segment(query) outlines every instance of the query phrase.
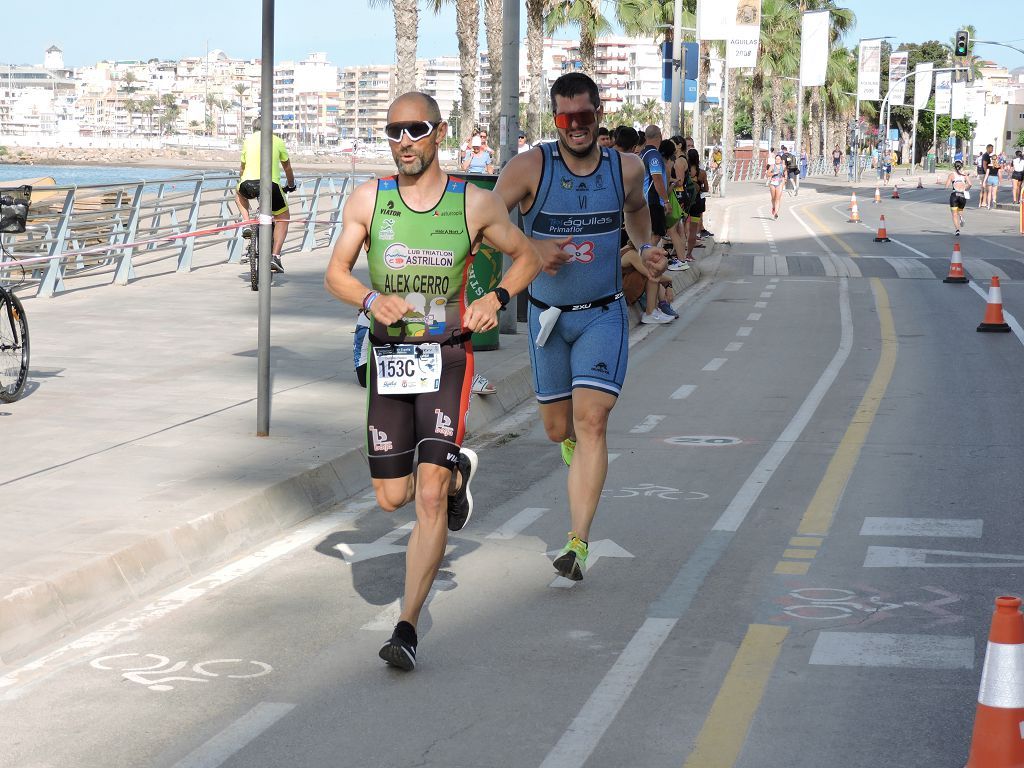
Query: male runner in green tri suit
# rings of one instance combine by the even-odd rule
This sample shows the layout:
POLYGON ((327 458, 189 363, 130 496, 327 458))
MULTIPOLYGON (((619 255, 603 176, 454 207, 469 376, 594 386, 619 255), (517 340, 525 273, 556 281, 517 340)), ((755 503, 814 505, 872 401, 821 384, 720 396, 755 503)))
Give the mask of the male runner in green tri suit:
POLYGON ((385 129, 398 170, 397 176, 365 182, 353 192, 343 211, 343 228, 327 269, 324 286, 338 299, 366 310, 370 317, 371 357, 367 372, 367 454, 378 503, 388 513, 416 500, 416 522, 407 549, 404 599, 398 625, 379 655, 389 664, 409 671, 415 667, 417 640, 415 626, 442 559, 449 530, 461 530, 473 512, 469 485, 478 464, 475 452, 462 447, 473 374, 473 353, 467 334, 496 328, 498 312, 540 272, 540 258, 528 239, 511 222, 500 196, 442 172, 436 151, 448 132, 435 100, 426 94, 410 91, 392 102, 385 129), (496 288, 466 307, 466 280, 473 255, 484 238, 514 261, 496 288), (372 287, 364 286, 350 271, 364 247, 367 251, 372 287))

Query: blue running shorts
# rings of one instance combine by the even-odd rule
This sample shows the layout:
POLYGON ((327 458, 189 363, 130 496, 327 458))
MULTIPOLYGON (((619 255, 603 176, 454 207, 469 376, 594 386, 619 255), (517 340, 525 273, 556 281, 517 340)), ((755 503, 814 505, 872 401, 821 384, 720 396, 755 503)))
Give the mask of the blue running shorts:
POLYGON ((529 345, 537 400, 543 404, 570 399, 573 388, 582 387, 603 391, 618 397, 626 375, 628 351, 628 315, 625 300, 621 298, 609 305, 573 312, 562 312, 544 346, 537 348, 535 341, 539 328, 538 316, 542 310, 531 303, 528 308, 529 345))

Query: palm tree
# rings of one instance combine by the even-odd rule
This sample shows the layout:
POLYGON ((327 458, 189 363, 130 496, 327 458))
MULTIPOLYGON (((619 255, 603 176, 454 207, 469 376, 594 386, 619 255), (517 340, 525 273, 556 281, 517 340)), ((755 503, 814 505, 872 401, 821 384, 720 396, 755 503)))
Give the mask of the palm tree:
POLYGON ((761 103, 767 77, 771 96, 771 116, 773 127, 773 141, 777 144, 782 137, 785 99, 784 78, 797 74, 799 63, 799 14, 796 8, 786 0, 762 0, 762 16, 758 64, 753 83, 754 117, 754 140, 756 145, 760 138, 763 117, 758 108, 761 103))
POLYGON ((238 107, 238 132, 240 142, 244 134, 243 118, 244 108, 244 98, 245 94, 248 90, 248 86, 243 83, 238 83, 233 88, 238 97, 237 105, 238 107))
POLYGON ((462 128, 463 137, 468 139, 474 130, 477 113, 475 107, 476 85, 476 76, 479 62, 478 47, 480 20, 480 7, 479 0, 429 0, 429 5, 436 14, 444 4, 454 2, 456 9, 456 31, 460 61, 460 75, 461 115, 465 117, 462 128))
POLYGON ((396 41, 396 84, 399 95, 415 89, 416 78, 416 55, 418 36, 418 7, 417 0, 368 0, 371 6, 381 6, 392 5, 394 14, 396 41))
POLYGON ((600 0, 564 0, 553 5, 546 17, 547 32, 552 33, 565 26, 572 26, 578 28, 580 41, 580 56, 581 70, 590 76, 594 77, 596 39, 601 35, 612 31, 612 24, 601 14, 600 0))
POLYGON ((499 120, 503 99, 503 94, 501 89, 503 0, 485 0, 485 29, 488 51, 488 66, 491 100, 488 131, 489 141, 492 147, 496 147, 499 140, 499 120))
POLYGON ((140 103, 131 98, 127 98, 123 103, 123 107, 128 116, 128 134, 130 135, 133 131, 133 115, 139 111, 139 104, 140 103))
POLYGON ((176 123, 180 114, 180 107, 177 101, 177 97, 172 93, 166 93, 161 98, 161 105, 163 108, 163 113, 160 119, 160 123, 163 133, 172 133, 176 132, 176 123))
POLYGON ((148 116, 148 134, 152 136, 153 130, 153 116, 157 109, 160 103, 156 97, 149 95, 139 103, 139 110, 148 116))
POLYGON ((541 116, 547 109, 545 102, 546 81, 544 83, 543 58, 543 42, 545 17, 548 10, 549 0, 526 0, 527 24, 527 59, 529 98, 526 131, 531 142, 537 141, 541 135, 541 116))
POLYGON ((828 62, 823 97, 823 104, 831 123, 834 138, 830 141, 827 135, 830 126, 826 125, 826 134, 825 140, 826 148, 830 145, 845 145, 849 143, 846 139, 847 131, 847 120, 854 115, 856 100, 855 93, 857 85, 857 57, 854 52, 840 46, 832 49, 828 62))

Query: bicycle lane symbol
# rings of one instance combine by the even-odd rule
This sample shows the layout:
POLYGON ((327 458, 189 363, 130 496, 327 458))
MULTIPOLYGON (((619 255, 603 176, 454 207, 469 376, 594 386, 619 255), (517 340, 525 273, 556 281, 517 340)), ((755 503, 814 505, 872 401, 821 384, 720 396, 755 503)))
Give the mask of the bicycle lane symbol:
POLYGON ((195 677, 190 674, 178 675, 174 674, 186 669, 189 661, 180 661, 172 664, 168 657, 157 654, 124 653, 105 656, 92 660, 89 665, 98 670, 120 672, 124 679, 144 686, 153 691, 162 692, 175 689, 171 682, 206 683, 215 678, 220 677, 225 670, 214 671, 210 668, 216 665, 244 665, 239 671, 246 670, 246 674, 228 674, 222 675, 229 679, 251 679, 261 677, 273 671, 273 667, 263 662, 252 660, 246 661, 239 659, 217 659, 198 662, 192 665, 188 672, 202 677, 195 677), (127 661, 131 657, 140 657, 155 660, 155 663, 141 664, 137 661, 127 661))
POLYGON ((617 489, 606 489, 602 491, 601 498, 636 498, 640 496, 665 500, 671 500, 700 501, 709 498, 708 494, 700 492, 682 490, 670 487, 646 483, 641 483, 629 488, 617 489))
POLYGON ((792 590, 775 602, 781 609, 783 614, 774 616, 772 621, 781 622, 792 620, 823 622, 852 619, 857 621, 859 626, 867 626, 898 615, 917 620, 922 619, 921 612, 933 618, 925 627, 934 627, 963 621, 963 617, 950 612, 945 607, 961 601, 960 596, 937 587, 927 586, 919 589, 939 597, 929 601, 895 601, 890 594, 865 586, 858 586, 856 591, 848 589, 807 587, 792 590))

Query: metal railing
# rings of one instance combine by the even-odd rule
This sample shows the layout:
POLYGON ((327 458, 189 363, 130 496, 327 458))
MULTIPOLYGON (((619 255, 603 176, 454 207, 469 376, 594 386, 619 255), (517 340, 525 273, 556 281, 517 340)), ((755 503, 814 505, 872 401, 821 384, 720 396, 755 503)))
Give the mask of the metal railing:
MULTIPOLYGON (((764 155, 760 161, 751 158, 737 159, 729 163, 725 171, 727 180, 733 182, 755 181, 766 178, 765 166, 767 155, 764 155)), ((807 176, 829 176, 833 174, 831 157, 822 156, 811 159, 808 164, 807 176)), ((848 166, 848 160, 845 154, 840 167, 840 175, 846 175, 848 166)), ((860 157, 862 169, 870 166, 870 157, 860 157)))
MULTIPOLYGON (((196 251, 221 249, 225 263, 238 263, 245 248, 235 195, 238 174, 216 173, 140 182, 66 187, 35 187, 25 234, 0 235, 5 253, 0 258, 0 283, 22 287, 35 285, 38 297, 51 297, 68 290, 68 281, 89 276, 93 283, 127 285, 135 278, 137 266, 173 259, 175 272, 191 272, 196 251)), ((297 175, 298 189, 288 196, 292 222, 284 252, 306 252, 323 247, 332 247, 340 234, 342 208, 353 188, 373 174, 297 175)))

